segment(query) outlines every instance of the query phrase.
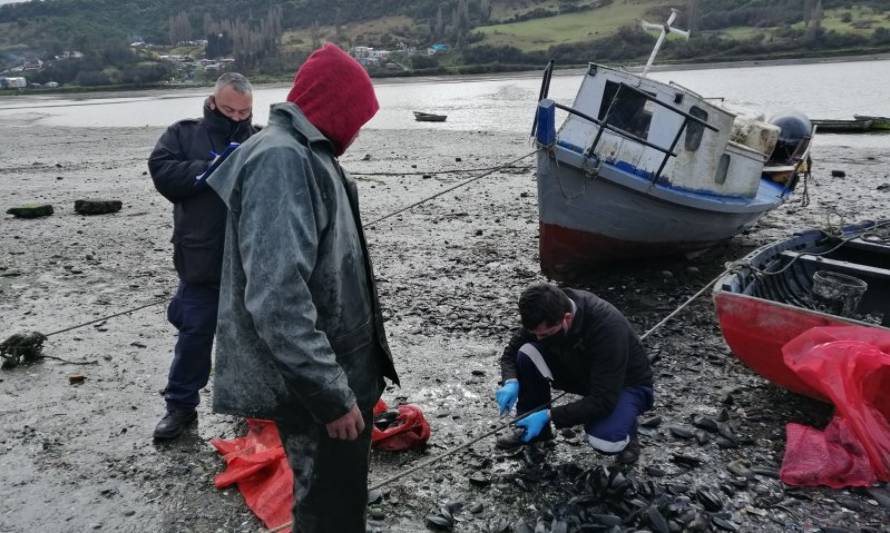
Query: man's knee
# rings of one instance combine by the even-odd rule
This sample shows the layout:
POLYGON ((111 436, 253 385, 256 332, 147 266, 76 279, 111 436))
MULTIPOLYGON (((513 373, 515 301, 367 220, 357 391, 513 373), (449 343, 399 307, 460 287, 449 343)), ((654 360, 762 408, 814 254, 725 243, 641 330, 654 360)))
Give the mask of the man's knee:
POLYGON ((553 376, 551 371, 545 360, 543 355, 538 346, 532 343, 526 343, 519 348, 516 355, 517 365, 520 374, 527 375, 537 375, 548 379, 553 380, 553 376))
POLYGON ((210 342, 215 333, 217 318, 217 309, 215 304, 203 303, 183 306, 177 327, 182 334, 199 337, 209 337, 210 342))
POLYGON ((617 454, 623 451, 627 446, 630 441, 630 435, 626 435, 622 438, 617 440, 610 440, 616 438, 612 436, 604 438, 595 435, 587 434, 588 444, 595 450, 601 453, 609 455, 617 454))

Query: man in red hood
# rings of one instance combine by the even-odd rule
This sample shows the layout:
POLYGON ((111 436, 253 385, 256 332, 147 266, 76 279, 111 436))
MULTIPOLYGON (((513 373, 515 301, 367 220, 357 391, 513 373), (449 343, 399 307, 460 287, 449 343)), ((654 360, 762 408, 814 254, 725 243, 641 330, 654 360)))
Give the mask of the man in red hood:
POLYGON ((357 62, 332 44, 312 54, 296 75, 287 103, 272 105, 269 125, 232 153, 208 178, 208 183, 229 207, 218 316, 216 363, 214 369, 214 411, 236 415, 276 420, 294 476, 294 532, 364 533, 372 410, 385 385, 384 376, 398 383, 387 341, 360 217, 356 187, 336 160, 351 144, 361 127, 377 112, 378 105, 369 76, 357 62))

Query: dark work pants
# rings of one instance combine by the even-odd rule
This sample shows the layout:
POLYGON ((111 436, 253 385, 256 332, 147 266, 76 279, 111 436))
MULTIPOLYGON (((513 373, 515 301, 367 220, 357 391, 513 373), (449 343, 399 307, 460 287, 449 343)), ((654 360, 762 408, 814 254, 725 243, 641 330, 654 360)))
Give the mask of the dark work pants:
POLYGON ((293 533, 366 533, 367 488, 372 422, 372 414, 369 408, 363 415, 366 424, 365 431, 354 441, 332 439, 328 436, 325 426, 315 423, 308 415, 300 421, 279 422, 278 427, 281 438, 294 477, 294 524, 293 533))
MULTIPOLYGON (((636 386, 622 389, 613 412, 604 417, 588 421, 584 426, 591 446, 603 453, 616 453, 621 451, 636 433, 638 416, 652 407, 654 396, 652 387, 636 386)), ((551 398, 551 383, 529 357, 521 349, 517 354, 517 376, 519 383, 519 395, 517 403, 517 413, 523 413, 549 402, 551 398)), ((560 388, 560 375, 554 375, 553 387, 560 388)), ((546 364, 546 354, 540 344, 534 345, 543 356, 546 364)))
POLYGON ((167 313, 168 321, 178 329, 179 335, 175 346, 174 357, 169 371, 167 387, 164 394, 168 410, 193 410, 199 403, 199 391, 208 384, 211 367, 213 340, 215 334, 219 293, 219 286, 192 284, 180 280, 179 286, 168 307, 167 313))

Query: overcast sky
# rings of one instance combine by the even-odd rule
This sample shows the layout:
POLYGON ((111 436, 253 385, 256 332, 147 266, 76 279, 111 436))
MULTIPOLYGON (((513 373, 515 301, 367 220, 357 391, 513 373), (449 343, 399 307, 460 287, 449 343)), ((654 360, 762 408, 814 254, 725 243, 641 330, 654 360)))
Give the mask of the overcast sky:
POLYGON ((0 0, 0 5, 5 4, 22 2, 23 1, 29 1, 27 0, 0 0))

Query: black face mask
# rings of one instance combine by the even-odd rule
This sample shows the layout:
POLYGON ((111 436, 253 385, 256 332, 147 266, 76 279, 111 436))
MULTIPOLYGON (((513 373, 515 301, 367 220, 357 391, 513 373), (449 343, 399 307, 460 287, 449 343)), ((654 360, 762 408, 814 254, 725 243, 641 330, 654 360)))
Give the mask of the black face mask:
POLYGON ((239 121, 234 120, 230 118, 221 112, 218 107, 211 110, 216 116, 224 120, 228 123, 230 127, 235 128, 242 124, 246 123, 250 121, 252 117, 252 115, 243 120, 239 121))
POLYGON ((561 346, 566 340, 568 336, 567 331, 562 327, 558 332, 545 338, 538 341, 541 344, 546 348, 548 347, 552 348, 561 346))

